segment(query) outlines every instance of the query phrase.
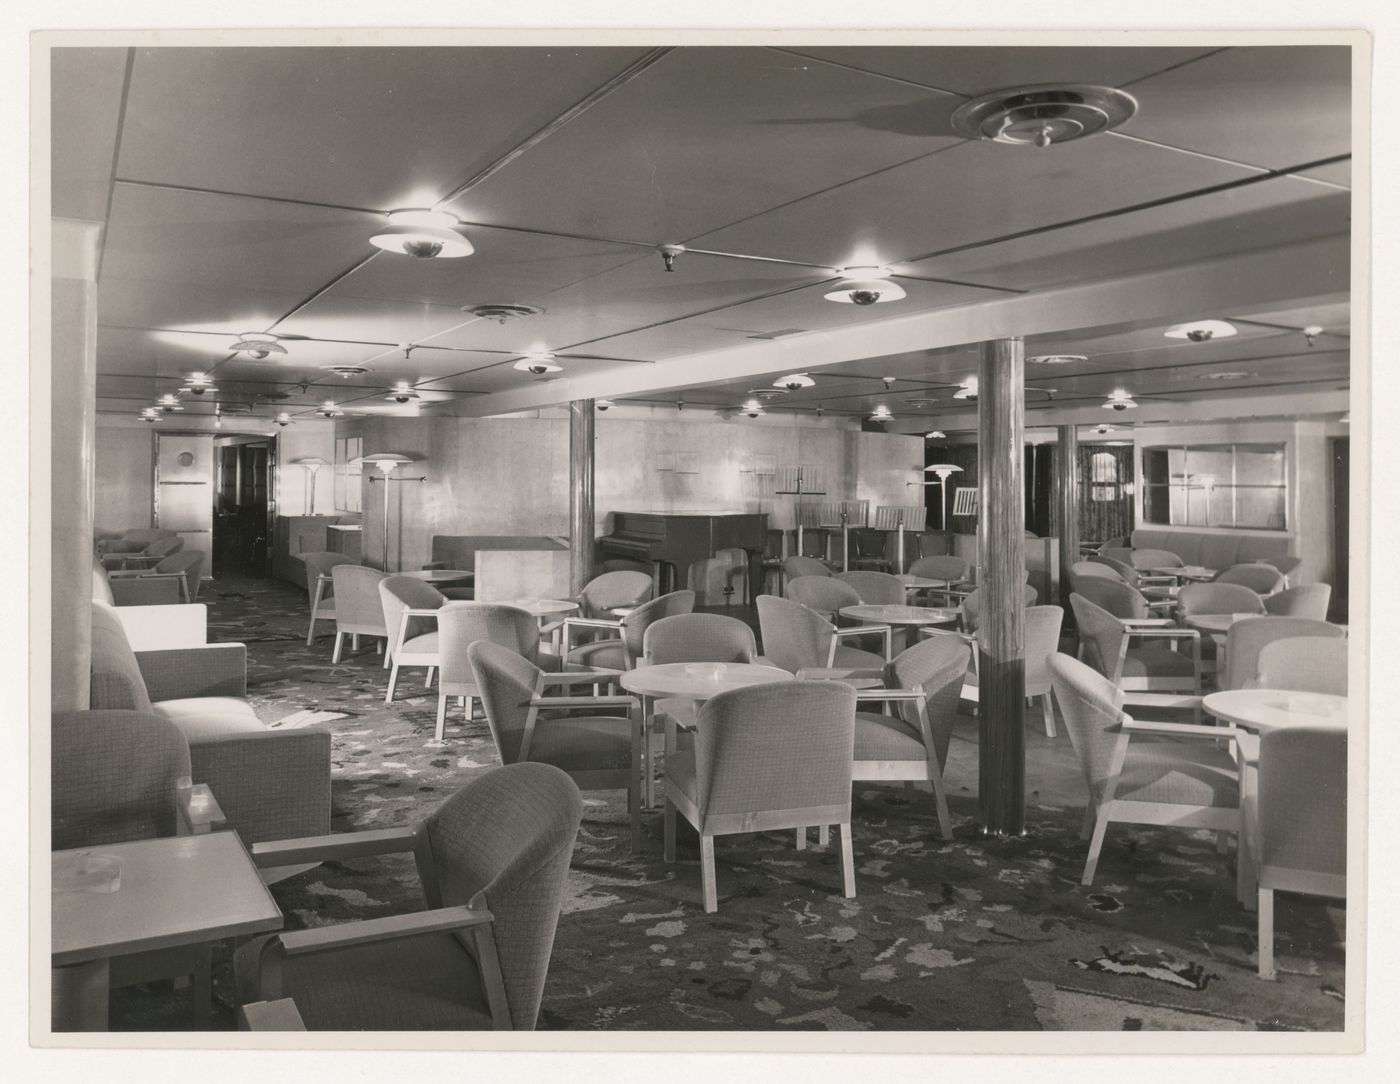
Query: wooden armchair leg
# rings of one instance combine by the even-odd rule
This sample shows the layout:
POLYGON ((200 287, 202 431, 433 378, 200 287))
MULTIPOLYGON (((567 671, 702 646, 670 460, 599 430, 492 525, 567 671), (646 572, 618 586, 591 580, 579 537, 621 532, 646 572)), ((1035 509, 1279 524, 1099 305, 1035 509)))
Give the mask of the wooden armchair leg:
MULTIPOLYGON (((822 847, 828 846, 830 841, 830 826, 823 824, 818 827, 818 845, 822 847)), ((803 833, 805 837, 805 829, 803 833)))
POLYGON ((343 632, 337 631, 335 639, 332 660, 332 665, 339 664, 341 658, 343 642, 345 634, 343 632))
POLYGON ((839 826, 842 856, 843 886, 843 893, 846 898, 854 898, 856 894, 854 871, 854 861, 852 831, 850 823, 846 822, 839 826))
POLYGON ((717 894, 713 836, 702 833, 700 839, 702 885, 704 910, 707 914, 717 912, 717 894))
POLYGON ((1081 883, 1086 886, 1092 886, 1095 875, 1097 863, 1104 840, 1107 824, 1107 817, 1099 816, 1096 820, 1090 844, 1089 851, 1081 883))
POLYGON ((440 686, 437 702, 435 733, 435 741, 443 742, 445 733, 445 720, 447 705, 447 696, 440 686))
POLYGON ((1258 892, 1257 912, 1258 972, 1260 979, 1276 980, 1277 976, 1274 955, 1274 894, 1272 889, 1260 888, 1258 892))
POLYGON ((394 694, 399 668, 396 662, 391 669, 385 699, 385 704, 390 704, 393 702, 394 694))

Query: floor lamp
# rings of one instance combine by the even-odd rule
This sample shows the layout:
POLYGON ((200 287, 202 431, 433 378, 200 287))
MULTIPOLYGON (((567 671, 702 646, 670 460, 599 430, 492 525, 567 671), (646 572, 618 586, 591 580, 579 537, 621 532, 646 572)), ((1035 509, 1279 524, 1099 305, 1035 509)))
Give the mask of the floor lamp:
MULTIPOLYGON (((947 479, 954 473, 961 472, 962 468, 956 465, 943 463, 945 464, 933 464, 925 467, 925 473, 933 472, 937 477, 937 483, 940 488, 940 530, 946 531, 947 527, 946 484, 947 479)), ((925 481, 924 485, 935 484, 931 481, 925 481)))
POLYGON ((425 477, 393 477, 393 473, 399 464, 415 462, 411 457, 395 453, 373 453, 361 457, 360 462, 374 465, 382 473, 382 478, 370 477, 370 482, 380 481, 384 483, 383 518, 385 551, 384 558, 385 572, 392 572, 389 556, 389 482, 425 481, 425 477))
POLYGON ((316 488, 317 473, 322 466, 329 465, 329 461, 321 457, 311 456, 297 459, 292 462, 305 468, 307 472, 307 479, 304 488, 304 514, 315 515, 314 503, 316 488))

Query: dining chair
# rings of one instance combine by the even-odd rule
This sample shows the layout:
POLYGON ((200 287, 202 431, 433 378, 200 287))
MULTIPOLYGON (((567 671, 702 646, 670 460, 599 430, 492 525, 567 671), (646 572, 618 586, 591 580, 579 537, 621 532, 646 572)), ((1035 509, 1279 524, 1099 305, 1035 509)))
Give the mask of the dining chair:
POLYGON ((1277 556, 1258 558, 1257 562, 1273 565, 1285 578, 1285 587, 1289 578, 1301 565, 1303 560, 1299 555, 1286 554, 1277 556))
MULTIPOLYGON (((955 586, 965 581, 968 574, 968 564, 965 558, 941 553, 918 557, 909 567, 908 574, 914 577, 932 580, 944 581, 948 586, 955 586)), ((938 588, 919 593, 926 600, 939 593, 938 588)))
POLYGON ((651 624, 664 618, 692 613, 695 602, 695 591, 679 590, 645 602, 620 618, 598 619, 566 617, 562 627, 562 650, 568 664, 615 670, 631 670, 642 657, 644 636, 651 624), (601 632, 616 631, 616 635, 573 646, 573 632, 579 628, 601 632))
POLYGON ((1088 793, 1081 838, 1091 839, 1081 884, 1092 885, 1108 825, 1114 822, 1203 829, 1239 834, 1241 824, 1239 774, 1235 755, 1221 744, 1232 737, 1232 729, 1183 724, 1158 724, 1136 721, 1123 711, 1123 690, 1089 667, 1065 654, 1055 654, 1048 661, 1054 692, 1069 738, 1080 763, 1088 793))
POLYGON ((456 600, 447 602, 436 611, 439 670, 435 740, 441 742, 444 738, 448 697, 457 697, 463 701, 466 721, 472 718, 475 699, 480 695, 468 655, 470 645, 479 641, 487 641, 504 646, 546 672, 558 672, 563 668, 559 657, 541 650, 538 620, 527 611, 507 604, 456 600))
POLYGON ((431 688, 440 661, 439 642, 436 619, 437 613, 447 602, 446 598, 431 585, 416 578, 396 575, 384 578, 378 586, 385 628, 389 630, 385 661, 392 666, 384 703, 392 703, 398 674, 401 667, 427 667, 424 689, 431 688))
MULTIPOLYGON (((331 570, 336 631, 332 659, 332 665, 340 662, 344 638, 350 637, 352 650, 358 651, 360 635, 382 638, 386 649, 389 635, 378 585, 386 578, 386 573, 363 565, 345 563, 333 566, 331 570)), ((383 667, 389 666, 390 652, 384 649, 383 667)))
POLYGON ((653 589, 653 578, 643 571, 619 570, 604 573, 591 579, 582 589, 578 597, 580 616, 591 618, 604 618, 615 616, 611 611, 621 608, 634 608, 651 597, 653 589))
POLYGON ((887 532, 873 528, 851 528, 847 533, 852 552, 847 563, 851 569, 872 569, 884 571, 892 571, 892 558, 888 554, 888 537, 887 532))
POLYGON ((547 673, 507 647, 481 639, 468 646, 467 655, 501 764, 532 762, 550 764, 567 772, 581 790, 626 790, 630 822, 630 844, 634 851, 640 848, 640 786, 643 713, 637 698, 624 695, 579 695, 545 696, 548 690, 590 685, 598 680, 594 673, 547 673), (574 711, 589 711, 587 716, 573 715, 574 711))
POLYGON ((1167 708, 1198 708, 1201 692, 1201 638, 1198 630, 1177 628, 1166 621, 1130 621, 1119 618, 1081 595, 1071 594, 1070 601, 1079 632, 1083 661, 1121 691, 1131 693, 1133 706, 1167 708), (1172 645, 1183 643, 1189 648, 1188 652, 1173 651, 1172 645))
POLYGON ((693 662, 753 663, 758 653, 752 629, 744 621, 720 614, 688 613, 664 618, 653 623, 645 630, 643 646, 643 661, 645 665, 693 662))
POLYGON ((1324 583, 1313 583, 1287 588, 1267 596, 1263 600, 1265 611, 1272 615, 1303 617, 1326 621, 1332 589, 1331 585, 1324 583))
POLYGON ((1211 582, 1221 584, 1238 584, 1255 591, 1262 597, 1280 590, 1284 585, 1284 575, 1271 565, 1259 563, 1246 563, 1234 565, 1219 572, 1211 582))
POLYGON ((753 686, 722 692, 708 700, 699 712, 693 748, 672 753, 665 766, 664 858, 669 864, 676 860, 677 813, 683 816, 699 833, 703 907, 707 914, 718 910, 714 840, 719 835, 837 825, 841 842, 843 896, 855 897, 851 812, 856 690, 842 682, 796 681, 753 686))
POLYGON ((332 570, 336 565, 358 563, 353 558, 341 553, 329 551, 312 551, 300 555, 304 564, 310 609, 310 617, 306 642, 307 646, 312 646, 315 636, 315 625, 318 620, 336 620, 336 608, 333 583, 321 582, 320 576, 332 576, 332 570))
POLYGON ((860 603, 870 605, 903 605, 906 600, 906 592, 903 581, 893 574, 879 571, 860 570, 840 573, 833 578, 849 585, 855 589, 860 603))
POLYGON ((1345 642, 1346 630, 1339 626, 1322 621, 1298 617, 1254 616, 1239 619, 1231 625, 1227 634, 1224 669, 1219 679, 1219 689, 1224 690, 1259 687, 1256 682, 1261 651, 1269 644, 1297 637, 1334 639, 1345 642))
POLYGON ((790 584, 792 580, 806 576, 816 576, 829 577, 833 575, 831 568, 824 562, 814 557, 802 555, 793 555, 784 559, 782 565, 785 579, 790 584))
POLYGON ((1276 730, 1260 735, 1257 791, 1245 799, 1246 852, 1254 864, 1257 892, 1258 975, 1262 979, 1275 980, 1274 893, 1285 892, 1344 899, 1347 894, 1347 730, 1339 726, 1303 725, 1276 730))
POLYGON ((1321 693, 1343 696, 1348 695, 1348 643, 1346 639, 1330 636, 1299 636, 1273 641, 1261 647, 1258 657, 1256 683, 1259 688, 1321 693))
POLYGON ((286 851, 327 860, 360 859, 399 853, 411 854, 428 910, 261 936, 239 947, 234 954, 235 987, 239 1004, 291 999, 306 1029, 316 1031, 531 1030, 535 1027, 582 812, 580 791, 564 772, 545 764, 514 764, 472 779, 417 825, 327 836, 311 841, 255 844, 250 851, 259 867, 288 862, 286 851))
POLYGON ((825 575, 820 576, 810 575, 788 579, 785 597, 809 608, 835 622, 841 608, 860 604, 862 600, 858 590, 851 584, 839 576, 825 575))
POLYGON ((773 665, 793 673, 804 668, 836 668, 880 669, 891 656, 891 628, 887 625, 866 625, 838 628, 820 614, 796 601, 769 595, 761 595, 756 599, 764 657, 773 665), (884 656, 842 645, 842 639, 866 636, 877 633, 883 637, 884 656))

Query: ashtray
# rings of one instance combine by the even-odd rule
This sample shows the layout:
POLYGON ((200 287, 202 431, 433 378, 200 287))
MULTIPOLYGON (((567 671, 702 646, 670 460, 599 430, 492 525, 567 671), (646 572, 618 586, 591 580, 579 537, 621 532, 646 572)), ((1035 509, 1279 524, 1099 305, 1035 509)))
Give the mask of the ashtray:
POLYGON ((57 893, 114 893, 120 889, 121 862, 117 857, 86 851, 77 851, 54 860, 52 870, 52 892, 57 893))
POLYGON ((725 663, 694 663, 685 665, 686 676, 709 680, 718 680, 726 673, 727 667, 725 663))

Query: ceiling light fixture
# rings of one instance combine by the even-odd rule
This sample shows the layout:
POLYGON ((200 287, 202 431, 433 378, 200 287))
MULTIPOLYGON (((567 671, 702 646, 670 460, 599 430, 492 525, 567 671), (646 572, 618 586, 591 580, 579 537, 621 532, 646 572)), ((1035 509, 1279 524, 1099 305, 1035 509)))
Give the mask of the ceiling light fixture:
POLYGON ((745 402, 741 408, 742 413, 751 418, 757 418, 765 415, 765 411, 761 403, 755 398, 751 398, 745 402))
POLYGON ((970 138, 1012 145, 1047 147, 1113 129, 1132 117, 1137 109, 1137 102, 1131 95, 1111 87, 1085 84, 1041 84, 1002 89, 984 94, 963 104, 953 114, 951 120, 956 131, 970 138))
POLYGON ((206 374, 201 372, 191 373, 187 384, 179 390, 198 396, 210 391, 218 391, 217 387, 212 384, 206 374))
POLYGON ((604 398, 599 398, 594 401, 595 409, 599 411, 606 411, 611 408, 614 404, 612 400, 604 398))
POLYGON ((322 416, 328 418, 333 418, 343 416, 343 411, 339 410, 333 400, 325 400, 316 412, 322 416))
POLYGON ((1317 337, 1323 334, 1324 328, 1319 325, 1310 325, 1303 328, 1302 332, 1309 347, 1313 346, 1317 337))
POLYGON ((1194 343, 1206 342, 1214 339, 1230 337, 1237 334, 1237 329, 1229 323, 1221 320, 1204 320, 1175 325, 1169 328, 1164 334, 1167 338, 1186 339, 1194 343))
POLYGON ((153 408, 149 407, 142 410, 140 414, 141 418, 148 423, 153 423, 159 420, 160 412, 153 408))
POLYGON ((969 377, 960 385, 958 390, 953 394, 953 398, 972 402, 976 402, 978 397, 978 377, 969 377))
POLYGON ((385 399, 402 405, 407 404, 420 398, 407 381, 399 381, 391 393, 385 399))
POLYGON ((241 333, 238 341, 229 347, 229 351, 247 353, 253 360, 263 360, 274 354, 286 354, 288 350, 279 343, 277 336, 264 333, 241 333))
POLYGON ((278 425, 284 427, 292 423, 292 420, 288 412, 282 412, 276 416, 275 420, 278 425))
POLYGON ((657 247, 662 255, 665 269, 666 272, 674 272, 675 268, 674 264, 677 257, 686 251, 685 246, 677 244, 664 244, 657 247))
POLYGON ((514 363, 513 368, 522 371, 538 376, 550 373, 562 371, 562 367, 554 360, 556 355, 546 352, 526 355, 514 363))
POLYGON ((861 266, 838 269, 837 273, 843 277, 835 288, 823 296, 829 301, 866 306, 900 300, 906 297, 906 292, 897 284, 886 280, 893 273, 886 267, 861 266))
POLYGON ((1245 379, 1258 374, 1242 371, 1221 371, 1200 375, 1196 379, 1227 382, 1245 379))
POLYGON ((1053 353, 1049 354, 1029 356, 1025 359, 1027 363, 1042 365, 1059 365, 1088 361, 1087 355, 1053 353))
POLYGON ((422 209, 410 209, 391 212, 388 216, 388 224, 370 238, 370 243, 383 250, 406 255, 419 259, 464 257, 475 251, 473 246, 460 231, 460 223, 454 216, 445 212, 422 209))
POLYGON ((887 405, 883 404, 879 404, 875 408, 869 420, 882 423, 892 420, 894 416, 887 405))
POLYGON ((337 365, 322 366, 322 370, 339 376, 343 379, 348 379, 353 376, 365 375, 374 371, 370 367, 353 364, 337 364, 337 365))
POLYGON ((1122 389, 1117 389, 1110 394, 1102 405, 1104 409, 1108 409, 1119 412, 1131 409, 1136 409, 1138 405, 1129 393, 1122 389))
POLYGON ((779 377, 773 382, 773 386, 790 392, 814 386, 815 382, 807 373, 794 373, 779 377))
POLYGON ((941 440, 946 439, 947 434, 939 430, 931 430, 925 434, 925 439, 930 440, 941 440))
POLYGON ((502 324, 509 320, 522 319, 544 314, 543 308, 513 303, 490 303, 486 304, 460 306, 462 311, 477 318, 492 320, 502 324))

